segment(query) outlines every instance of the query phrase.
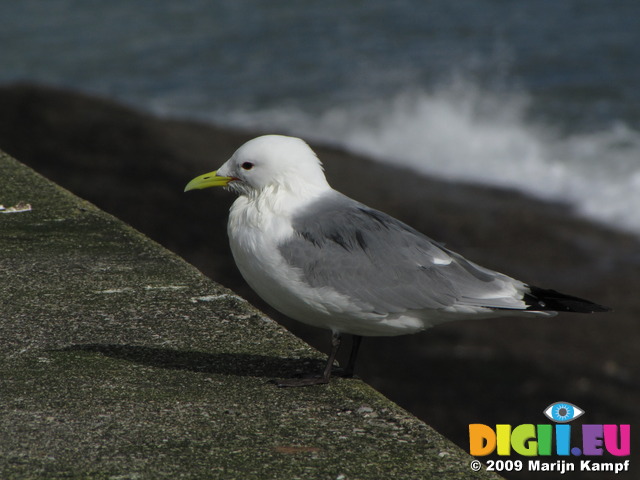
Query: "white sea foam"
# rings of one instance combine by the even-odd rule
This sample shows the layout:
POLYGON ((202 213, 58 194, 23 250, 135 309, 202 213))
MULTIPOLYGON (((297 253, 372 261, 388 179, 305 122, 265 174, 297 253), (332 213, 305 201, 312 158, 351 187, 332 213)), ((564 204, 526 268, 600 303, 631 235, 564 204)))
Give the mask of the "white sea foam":
POLYGON ((402 164, 423 173, 449 179, 468 181, 518 189, 538 197, 571 203, 578 213, 608 225, 640 234, 640 160, 640 133, 620 123, 602 131, 564 136, 550 128, 527 120, 529 97, 523 93, 491 93, 475 87, 467 82, 459 81, 431 92, 417 89, 406 91, 392 97, 364 104, 338 106, 313 114, 292 107, 236 113, 224 117, 236 126, 267 131, 285 131, 311 140, 334 144, 385 162, 402 164))
POLYGON ((155 2, 153 16, 135 2, 77 2, 62 0, 55 2, 3 2, 3 32, 17 47, 1 50, 0 83, 36 81, 95 93, 170 116, 207 119, 219 124, 271 132, 287 132, 364 153, 386 162, 402 164, 431 175, 516 188, 544 198, 570 201, 581 214, 640 234, 640 146, 640 133, 637 126, 637 61, 638 32, 631 2, 622 2, 618 8, 603 10, 596 0, 581 2, 582 9, 567 9, 562 2, 466 2, 461 8, 456 2, 378 1, 368 3, 367 16, 352 2, 324 2, 321 8, 311 8, 303 2, 155 2), (536 117, 560 115, 552 121, 563 130, 530 121, 530 97, 525 93, 512 91, 513 83, 535 87, 536 117), (582 111, 581 126, 618 119, 634 126, 614 125, 597 132, 583 132, 568 119, 582 111), (553 39, 553 49, 540 48, 541 39, 553 39), (94 25, 96 17, 107 19, 94 25))

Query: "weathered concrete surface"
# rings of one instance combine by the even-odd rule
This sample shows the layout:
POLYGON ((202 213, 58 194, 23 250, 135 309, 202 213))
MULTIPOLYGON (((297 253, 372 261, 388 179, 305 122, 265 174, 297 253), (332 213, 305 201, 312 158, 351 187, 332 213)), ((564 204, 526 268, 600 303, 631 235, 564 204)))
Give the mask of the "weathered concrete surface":
POLYGON ((355 479, 496 478, 484 472, 473 474, 469 468, 470 456, 359 380, 335 379, 330 385, 297 389, 278 389, 268 380, 322 367, 323 357, 231 292, 209 280, 190 265, 116 219, 68 193, 4 154, 0 154, 0 204, 9 207, 23 201, 32 205, 32 211, 0 214, 0 479, 90 479, 204 478, 355 479))

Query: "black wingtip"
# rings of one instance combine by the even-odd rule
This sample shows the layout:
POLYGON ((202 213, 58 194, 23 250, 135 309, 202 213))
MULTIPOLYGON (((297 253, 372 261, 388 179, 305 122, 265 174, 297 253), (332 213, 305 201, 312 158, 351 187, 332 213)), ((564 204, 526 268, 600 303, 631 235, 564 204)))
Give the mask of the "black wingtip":
POLYGON ((524 299, 528 306, 526 310, 541 311, 552 311, 565 312, 586 313, 607 312, 613 310, 609 307, 597 304, 581 298, 564 294, 553 290, 530 286, 530 292, 524 295, 524 299))

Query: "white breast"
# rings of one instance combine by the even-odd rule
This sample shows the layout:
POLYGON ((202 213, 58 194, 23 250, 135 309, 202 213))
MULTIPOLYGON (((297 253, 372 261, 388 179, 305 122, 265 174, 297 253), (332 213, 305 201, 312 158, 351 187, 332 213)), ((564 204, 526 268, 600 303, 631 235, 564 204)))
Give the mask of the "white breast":
POLYGON ((312 288, 302 280, 301 272, 287 263, 279 252, 278 246, 294 234, 289 213, 281 211, 277 213, 261 204, 242 196, 235 201, 229 214, 228 231, 232 253, 237 266, 243 277, 262 299, 282 313, 296 320, 312 325, 337 331, 347 331, 344 327, 344 322, 353 322, 353 315, 360 316, 362 312, 355 311, 355 306, 349 299, 329 288, 312 288))

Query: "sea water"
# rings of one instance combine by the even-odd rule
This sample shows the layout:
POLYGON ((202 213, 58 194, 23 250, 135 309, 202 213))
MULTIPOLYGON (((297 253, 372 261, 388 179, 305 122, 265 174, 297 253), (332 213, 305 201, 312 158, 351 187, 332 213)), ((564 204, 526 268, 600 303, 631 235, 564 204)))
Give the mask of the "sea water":
POLYGON ((225 126, 298 135, 365 154, 380 161, 401 164, 422 173, 445 178, 515 188, 542 198, 569 202, 578 213, 608 225, 640 234, 640 12, 638 0, 584 0, 576 1, 416 0, 336 0, 284 1, 236 0, 227 2, 148 0, 133 2, 126 0, 25 0, 0 4, 0 83, 29 81, 67 87, 106 96, 162 115, 204 120, 225 126))

